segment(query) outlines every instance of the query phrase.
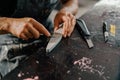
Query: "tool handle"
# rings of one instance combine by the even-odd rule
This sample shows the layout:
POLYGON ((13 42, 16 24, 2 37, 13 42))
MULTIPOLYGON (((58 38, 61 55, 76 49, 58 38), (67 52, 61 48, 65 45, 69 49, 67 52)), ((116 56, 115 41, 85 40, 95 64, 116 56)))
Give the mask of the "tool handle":
POLYGON ((109 31, 108 30, 107 25, 107 22, 103 22, 103 32, 109 31))
POLYGON ((105 42, 106 43, 108 41, 109 37, 108 27, 107 22, 103 22, 103 34, 105 42))
POLYGON ((77 27, 79 32, 84 36, 90 36, 90 33, 87 27, 85 22, 83 22, 85 21, 81 19, 77 19, 77 27))
POLYGON ((93 43, 90 37, 91 35, 87 27, 85 22, 83 22, 85 21, 81 19, 77 19, 77 24, 76 22, 77 26, 76 24, 77 29, 81 36, 86 42, 89 48, 90 49, 94 47, 93 43))

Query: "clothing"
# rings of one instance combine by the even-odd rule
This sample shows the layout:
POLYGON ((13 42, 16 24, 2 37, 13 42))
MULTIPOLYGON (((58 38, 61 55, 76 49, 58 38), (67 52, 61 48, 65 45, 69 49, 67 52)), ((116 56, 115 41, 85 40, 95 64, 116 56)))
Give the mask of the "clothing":
POLYGON ((9 0, 0 0, 0 16, 8 17, 12 16, 11 15, 14 11, 17 5, 17 0, 11 0, 13 1, 9 0))
POLYGON ((19 18, 27 17, 31 17, 35 19, 39 22, 42 23, 51 33, 52 28, 50 27, 54 27, 53 26, 52 22, 47 22, 51 20, 47 20, 47 19, 51 12, 56 6, 59 2, 61 0, 11 0, 13 1, 7 0, 3 0, 1 1, 0 2, 0 16, 8 17, 19 18))
POLYGON ((40 22, 45 21, 48 17, 51 12, 55 7, 58 3, 60 1, 58 0, 12 0, 10 3, 10 0, 3 0, 1 1, 0 2, 0 16, 11 17, 19 18, 24 17, 31 17, 39 21, 40 22))
POLYGON ((17 5, 17 9, 12 16, 13 17, 30 17, 34 18, 39 21, 41 22, 42 21, 46 20, 53 9, 54 9, 58 2, 58 0, 18 0, 17 5))
MULTIPOLYGON (((53 25, 49 22, 48 21, 50 20, 47 20, 48 17, 51 12, 55 7, 58 4, 59 0, 11 0, 13 1, 7 0, 1 0, 0 3, 0 16, 7 17, 19 18, 26 17, 31 17, 35 19, 41 23, 50 31, 50 27, 49 26, 53 25)), ((18 66, 19 62, 19 60, 18 59, 14 59, 16 60, 12 62, 8 60, 6 60, 6 56, 8 55, 8 52, 3 49, 5 49, 7 48, 2 45, 0 45, 0 57, 1 55, 0 60, 1 58, 0 63, 0 74, 1 78, 5 76, 6 74, 12 70, 17 66, 18 66)), ((7 40, 10 39, 12 39, 9 41, 13 41, 13 38, 10 36, 11 37, 7 37, 10 35, 2 35, 0 37, 2 37, 3 43, 6 41, 4 40, 5 36, 6 36, 7 40)), ((17 56, 17 58, 21 58, 21 56, 17 56)), ((20 43, 21 45, 21 42, 18 41, 18 45, 20 43)), ((14 38, 17 39, 19 38, 14 38)))

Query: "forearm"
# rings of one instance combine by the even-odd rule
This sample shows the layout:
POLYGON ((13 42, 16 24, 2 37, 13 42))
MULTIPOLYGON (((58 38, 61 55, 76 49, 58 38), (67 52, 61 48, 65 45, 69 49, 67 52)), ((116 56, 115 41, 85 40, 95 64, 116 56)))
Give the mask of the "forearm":
POLYGON ((59 11, 64 11, 71 12, 74 16, 77 12, 78 10, 78 0, 68 0, 64 2, 61 0, 61 1, 63 5, 62 9, 59 11))
POLYGON ((4 34, 9 32, 7 30, 9 26, 7 22, 7 18, 5 17, 0 17, 0 34, 4 34))

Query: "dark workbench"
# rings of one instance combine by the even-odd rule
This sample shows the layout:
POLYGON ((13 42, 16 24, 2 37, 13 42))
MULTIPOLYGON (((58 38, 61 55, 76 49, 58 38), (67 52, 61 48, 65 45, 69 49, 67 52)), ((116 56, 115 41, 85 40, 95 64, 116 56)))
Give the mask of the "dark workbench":
POLYGON ((101 5, 96 5, 93 9, 89 11, 81 17, 81 18, 85 20, 92 35, 91 37, 94 44, 94 48, 90 49, 88 49, 88 47, 84 40, 83 40, 79 34, 76 29, 74 31, 71 37, 66 39, 62 39, 61 43, 47 56, 43 47, 39 49, 32 55, 24 61, 15 69, 5 76, 3 80, 22 80, 28 78, 33 78, 38 77, 40 78, 35 80, 120 80, 120 57, 119 38, 120 12, 119 13, 120 7, 115 6, 111 5, 105 5, 99 4, 101 5), (116 35, 113 41, 115 43, 105 43, 104 41, 102 29, 102 25, 103 21, 107 21, 110 24, 115 24, 117 27, 116 35))

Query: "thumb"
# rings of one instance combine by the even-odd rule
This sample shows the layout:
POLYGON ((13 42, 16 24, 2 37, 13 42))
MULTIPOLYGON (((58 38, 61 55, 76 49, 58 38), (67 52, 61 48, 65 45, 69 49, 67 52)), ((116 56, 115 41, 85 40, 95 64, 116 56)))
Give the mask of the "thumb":
POLYGON ((59 25, 58 21, 55 21, 54 24, 54 31, 56 31, 58 29, 59 25))

